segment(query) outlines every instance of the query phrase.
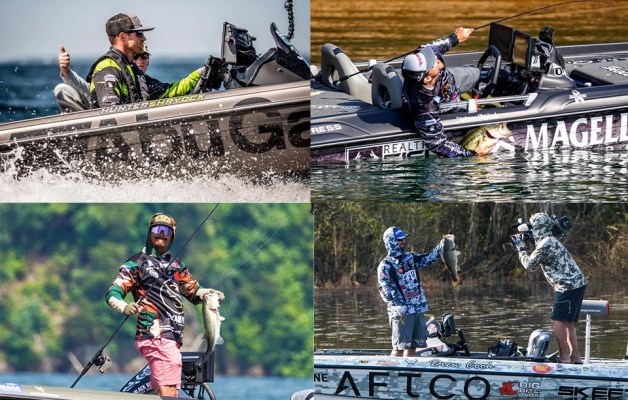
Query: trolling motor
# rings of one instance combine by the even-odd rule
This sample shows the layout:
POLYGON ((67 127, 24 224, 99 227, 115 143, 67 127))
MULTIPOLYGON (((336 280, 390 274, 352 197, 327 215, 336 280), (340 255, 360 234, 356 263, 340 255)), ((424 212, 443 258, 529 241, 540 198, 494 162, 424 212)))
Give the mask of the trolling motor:
MULTIPOLYGON (((510 236, 512 242, 515 245, 518 239, 522 239, 526 243, 534 244, 534 239, 532 231, 531 232, 532 227, 530 223, 525 221, 521 218, 519 218, 516 224, 509 225, 511 229, 517 229, 518 233, 510 236)), ((568 230, 573 226, 568 216, 563 216, 559 218, 553 215, 551 217, 554 223, 552 227, 552 233, 556 238, 566 236, 568 230)))
POLYGON ((526 356, 531 357, 535 357, 540 358, 545 357, 548 348, 551 341, 551 332, 546 331, 543 329, 538 329, 533 331, 529 338, 526 356))
POLYGON ((446 356, 455 355, 464 350, 465 357, 470 355, 467 343, 462 330, 456 328, 453 314, 446 313, 441 316, 442 320, 438 321, 433 318, 426 322, 426 327, 428 334, 427 344, 428 348, 417 350, 417 355, 422 356, 446 356), (456 343, 448 343, 444 340, 451 337, 457 333, 460 340, 456 343))

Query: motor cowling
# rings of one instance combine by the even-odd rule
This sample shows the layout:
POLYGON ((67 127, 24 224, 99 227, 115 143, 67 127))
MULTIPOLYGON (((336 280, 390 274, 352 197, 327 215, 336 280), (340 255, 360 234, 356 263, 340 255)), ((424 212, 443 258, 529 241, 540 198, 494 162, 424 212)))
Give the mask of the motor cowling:
POLYGON ((527 350, 527 357, 545 357, 548 348, 551 340, 551 332, 547 331, 543 329, 538 329, 533 331, 529 338, 527 350))

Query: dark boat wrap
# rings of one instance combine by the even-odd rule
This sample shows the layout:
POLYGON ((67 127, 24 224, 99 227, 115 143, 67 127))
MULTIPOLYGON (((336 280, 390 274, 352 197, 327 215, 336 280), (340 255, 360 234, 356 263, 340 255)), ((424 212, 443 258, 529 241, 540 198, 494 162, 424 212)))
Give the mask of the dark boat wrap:
MULTIPOLYGON (((454 105, 458 110, 441 114, 441 122, 451 140, 459 143, 468 132, 479 127, 494 124, 504 124, 513 136, 499 140, 491 152, 539 151, 557 149, 606 149, 624 152, 628 150, 628 42, 616 44, 571 46, 559 48, 567 61, 566 69, 578 84, 578 88, 545 90, 514 96, 496 96, 479 108, 469 101, 462 101, 454 105)), ((312 80, 312 162, 343 161, 424 155, 429 154, 405 115, 399 110, 384 109, 312 80)), ((482 52, 445 55, 447 66, 477 64, 482 52)))

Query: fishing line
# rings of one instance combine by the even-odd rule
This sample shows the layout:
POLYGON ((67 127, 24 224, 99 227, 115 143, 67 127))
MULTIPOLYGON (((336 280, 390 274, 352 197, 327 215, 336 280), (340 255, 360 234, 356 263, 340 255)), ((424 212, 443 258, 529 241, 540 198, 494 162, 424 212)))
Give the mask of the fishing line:
POLYGON ((234 272, 237 272, 244 264, 252 259, 254 255, 262 249, 267 243, 271 241, 279 230, 284 227, 278 227, 270 236, 267 240, 260 245, 252 254, 245 258, 238 264, 236 266, 220 276, 216 281, 211 284, 211 287, 215 285, 226 278, 226 277, 234 272))
MULTIPOLYGON (((474 31, 487 27, 494 23, 498 23, 504 21, 528 14, 562 5, 574 3, 600 3, 614 5, 616 4, 612 2, 603 1, 599 0, 574 0, 572 1, 568 1, 542 7, 504 18, 473 28, 474 31)), ((337 81, 333 81, 334 86, 356 75, 370 71, 375 65, 367 67, 367 69, 358 71, 354 73, 341 77, 337 81)), ((416 52, 416 49, 408 52, 383 61, 383 63, 388 63, 395 60, 406 56, 416 52)))
MULTIPOLYGON (((115 331, 107 341, 95 354, 92 358, 86 365, 77 378, 69 388, 74 388, 75 386, 94 364, 102 368, 104 364, 109 358, 102 355, 102 353, 106 346, 115 338, 131 315, 126 315, 115 331)), ((165 269, 169 267, 172 262, 178 258, 189 243, 193 239, 220 204, 218 202, 201 223, 191 236, 184 244, 174 257, 171 258, 165 269)), ((144 292, 145 294, 141 296, 136 302, 138 305, 145 298, 147 294, 155 285, 160 280, 155 280, 152 285, 147 288, 144 292)))

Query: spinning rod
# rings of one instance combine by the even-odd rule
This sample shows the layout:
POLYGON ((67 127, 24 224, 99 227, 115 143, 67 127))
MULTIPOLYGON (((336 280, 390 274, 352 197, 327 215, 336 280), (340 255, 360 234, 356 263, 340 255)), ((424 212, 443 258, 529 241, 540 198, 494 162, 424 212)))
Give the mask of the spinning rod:
MULTIPOLYGON (((537 12, 543 10, 567 4, 576 3, 601 3, 613 5, 616 3, 606 1, 598 0, 572 0, 542 7, 514 15, 494 21, 488 23, 477 27, 472 29, 475 31, 487 27, 494 23, 497 23, 515 18, 521 16, 537 12)), ((355 72, 355 73, 341 77, 337 81, 333 81, 334 86, 358 74, 372 70, 373 66, 369 66, 367 69, 355 72)), ((400 58, 414 53, 416 49, 408 52, 383 61, 383 63, 387 63, 400 58)))
MULTIPOLYGON (((89 362, 85 366, 77 378, 69 388, 74 388, 75 386, 80 380, 89 370, 94 365, 99 366, 101 373, 103 372, 102 367, 105 362, 109 360, 109 357, 105 356, 102 353, 105 348, 117 335, 120 331, 130 315, 126 315, 115 331, 102 347, 97 351, 89 362)), ((217 203, 216 205, 209 213, 194 232, 177 253, 170 261, 166 267, 169 267, 172 262, 179 257, 190 242, 194 238, 201 228, 214 212, 221 203, 217 203)), ((139 304, 158 281, 156 279, 154 283, 145 290, 145 294, 138 299, 137 303, 139 304)))

